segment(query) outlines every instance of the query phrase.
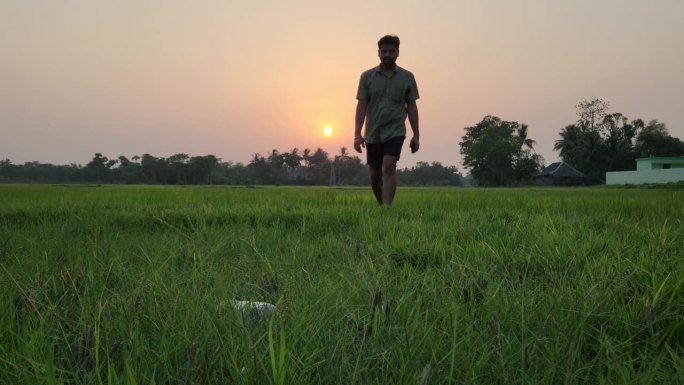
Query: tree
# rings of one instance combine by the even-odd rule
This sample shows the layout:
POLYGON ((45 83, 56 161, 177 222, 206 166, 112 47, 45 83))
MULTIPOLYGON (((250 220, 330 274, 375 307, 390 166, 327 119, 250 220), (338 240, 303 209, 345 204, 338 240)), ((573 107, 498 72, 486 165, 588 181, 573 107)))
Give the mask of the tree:
POLYGON ((597 124, 603 121, 604 116, 606 115, 609 109, 609 103, 600 98, 596 98, 589 101, 585 100, 579 103, 575 106, 577 114, 579 118, 579 122, 584 122, 587 124, 589 129, 593 131, 597 129, 597 124))
POLYGON ((579 122, 579 123, 566 126, 559 134, 561 138, 554 143, 554 150, 559 151, 561 159, 583 173, 595 182, 601 182, 605 177, 605 172, 609 161, 608 154, 603 139, 597 130, 591 130, 586 122, 579 122))
POLYGON ((90 182, 98 182, 100 183, 107 182, 109 178, 109 170, 119 161, 115 160, 110 160, 105 156, 100 153, 96 153, 93 159, 85 166, 84 171, 84 175, 86 180, 90 182))
POLYGON ((331 161, 327 152, 321 148, 317 148, 313 153, 308 149, 304 149, 304 161, 307 163, 305 177, 309 183, 318 184, 329 184, 330 180, 331 166, 331 161))
POLYGON ((213 155, 208 155, 204 156, 194 156, 189 159, 189 169, 191 178, 190 179, 193 184, 212 184, 212 174, 219 161, 220 160, 213 155))
POLYGON ((309 162, 311 155, 311 149, 307 148, 305 148, 302 153, 302 157, 304 162, 305 167, 308 167, 310 162, 309 162))
POLYGON ((167 179, 167 175, 168 171, 166 162, 164 158, 158 158, 146 153, 142 155, 141 160, 141 166, 144 177, 145 183, 166 183, 167 179))
POLYGON ((299 169, 301 166, 302 157, 298 148, 294 148, 289 151, 291 152, 281 154, 283 162, 283 164, 285 167, 287 175, 287 180, 291 181, 295 181, 298 177, 299 169))
POLYGON ((121 154, 118 158, 118 162, 121 168, 122 167, 126 167, 131 163, 129 159, 128 161, 128 158, 122 155, 121 154))
POLYGON ((19 173, 19 167, 12 164, 11 160, 7 158, 3 159, 5 160, 0 160, 0 181, 16 181, 19 173))
POLYGON ((188 154, 182 153, 178 153, 171 156, 166 159, 167 173, 167 177, 165 183, 172 184, 187 184, 191 180, 189 160, 190 158, 188 154))
POLYGON ((293 148, 290 152, 282 153, 273 148, 267 158, 255 152, 247 167, 250 171, 254 183, 267 184, 272 184, 291 183, 298 177, 298 173, 302 158, 299 154, 298 148, 293 148))
POLYGON ((265 184, 269 184, 273 183, 271 179, 270 171, 270 167, 265 157, 255 152, 247 166, 251 172, 250 171, 251 179, 251 183, 265 184))
POLYGON ((122 155, 118 157, 118 161, 119 167, 115 170, 114 179, 121 183, 125 183, 130 184, 143 182, 144 178, 142 170, 142 166, 136 162, 141 158, 138 156, 134 156, 132 159, 135 161, 131 161, 126 157, 122 155))
POLYGON ((242 163, 233 164, 232 162, 219 162, 214 169, 212 176, 212 181, 219 184, 241 185, 253 183, 250 174, 251 170, 242 163))
POLYGON ((648 125, 641 130, 637 136, 635 146, 635 152, 637 157, 663 156, 663 157, 670 156, 684 156, 684 143, 678 138, 670 136, 665 124, 655 120, 651 120, 648 125))
POLYGON ((461 178, 455 166, 444 166, 439 162, 432 162, 431 164, 427 162, 417 162, 415 166, 410 168, 400 169, 397 173, 402 185, 427 186, 458 186, 462 185, 461 178))
POLYGON ((484 117, 482 121, 474 126, 465 128, 465 133, 460 144, 460 151, 464 158, 464 166, 471 169, 471 173, 481 186, 499 186, 510 185, 523 182, 533 176, 539 168, 541 161, 541 157, 533 152, 534 140, 527 138, 527 126, 516 122, 504 121, 497 117, 489 115, 484 117))
POLYGON ((664 125, 656 120, 651 121, 647 127, 642 119, 636 119, 631 121, 621 113, 608 113, 608 103, 599 98, 591 101, 583 101, 576 106, 579 119, 576 123, 565 127, 559 132, 560 139, 555 141, 554 150, 559 151, 561 159, 597 182, 605 181, 605 173, 609 171, 626 171, 635 169, 635 161, 636 157, 653 156, 676 156, 684 154, 684 145, 676 138, 669 136, 664 125))
POLYGON ((326 164, 330 162, 329 155, 327 152, 319 147, 316 150, 309 158, 309 164, 312 165, 321 165, 326 164))
POLYGON ((633 142, 638 130, 643 127, 643 122, 640 118, 628 123, 628 118, 620 113, 606 114, 601 125, 604 136, 607 164, 605 168, 606 171, 621 171, 634 169, 635 165, 635 157, 633 142))
POLYGON ((528 126, 525 124, 521 124, 516 130, 516 134, 513 139, 517 146, 517 149, 513 157, 513 180, 518 182, 527 181, 539 171, 542 160, 542 157, 533 152, 536 141, 528 138, 527 133, 528 126))
POLYGON ((528 149, 533 150, 533 147, 537 142, 527 137, 527 132, 528 126, 525 124, 521 124, 517 129, 517 136, 516 140, 519 147, 528 149))
POLYGON ((367 183, 369 177, 367 168, 363 165, 361 160, 358 156, 350 155, 348 148, 344 146, 340 148, 340 153, 334 157, 332 164, 331 177, 331 184, 335 185, 339 184, 350 185, 359 185, 367 183))

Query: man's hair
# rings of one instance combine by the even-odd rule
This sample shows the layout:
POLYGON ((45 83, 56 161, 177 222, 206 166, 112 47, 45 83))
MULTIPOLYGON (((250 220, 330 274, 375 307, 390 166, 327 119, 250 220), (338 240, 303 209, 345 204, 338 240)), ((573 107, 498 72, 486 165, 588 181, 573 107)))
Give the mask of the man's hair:
POLYGON ((379 48, 384 44, 390 45, 394 46, 397 50, 399 49, 400 41, 399 37, 395 35, 384 35, 378 42, 378 48, 379 48))

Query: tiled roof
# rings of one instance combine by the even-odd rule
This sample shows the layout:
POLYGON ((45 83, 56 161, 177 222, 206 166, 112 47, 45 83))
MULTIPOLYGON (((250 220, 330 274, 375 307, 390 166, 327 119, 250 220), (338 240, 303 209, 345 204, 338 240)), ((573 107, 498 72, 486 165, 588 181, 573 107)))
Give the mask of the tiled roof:
POLYGON ((584 177, 585 175, 568 164, 564 162, 555 162, 545 168, 540 172, 538 176, 563 177, 584 177))

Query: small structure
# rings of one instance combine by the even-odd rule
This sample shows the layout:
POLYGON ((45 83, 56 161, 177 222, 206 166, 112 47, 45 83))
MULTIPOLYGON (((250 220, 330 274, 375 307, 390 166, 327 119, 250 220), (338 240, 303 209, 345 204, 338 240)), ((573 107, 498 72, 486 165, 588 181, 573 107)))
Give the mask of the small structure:
POLYGON ((667 183, 671 182, 684 181, 684 157, 651 157, 636 159, 637 169, 633 171, 606 172, 606 185, 632 184, 657 183, 667 183))
POLYGON ((565 162, 561 161, 562 162, 556 162, 544 168, 535 178, 536 184, 545 185, 567 186, 580 185, 585 185, 588 183, 585 175, 565 162))

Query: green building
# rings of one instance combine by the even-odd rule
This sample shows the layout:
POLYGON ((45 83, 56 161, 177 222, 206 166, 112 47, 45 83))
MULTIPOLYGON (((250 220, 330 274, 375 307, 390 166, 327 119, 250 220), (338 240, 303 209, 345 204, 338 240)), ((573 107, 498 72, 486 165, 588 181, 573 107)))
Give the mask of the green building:
POLYGON ((684 157, 651 157, 636 159, 637 167, 636 171, 606 172, 606 185, 625 184, 663 183, 684 181, 684 157))

